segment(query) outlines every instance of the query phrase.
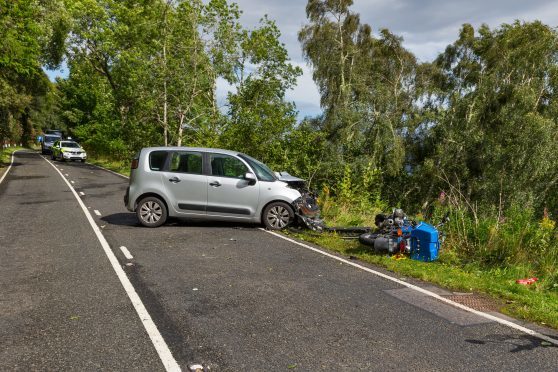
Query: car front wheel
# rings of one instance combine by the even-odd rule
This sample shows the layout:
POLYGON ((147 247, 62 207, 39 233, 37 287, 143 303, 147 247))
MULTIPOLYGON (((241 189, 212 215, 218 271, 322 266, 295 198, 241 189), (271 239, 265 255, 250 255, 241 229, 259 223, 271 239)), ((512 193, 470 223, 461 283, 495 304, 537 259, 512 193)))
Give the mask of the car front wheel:
POLYGON ((290 225, 294 218, 294 212, 291 206, 284 202, 273 202, 266 207, 263 212, 263 223, 267 229, 274 230, 280 230, 285 228, 290 225))
POLYGON ((166 207, 162 200, 156 197, 146 197, 140 201, 136 209, 136 212, 138 219, 143 226, 150 227, 156 227, 160 226, 165 223, 168 216, 167 208, 166 207))

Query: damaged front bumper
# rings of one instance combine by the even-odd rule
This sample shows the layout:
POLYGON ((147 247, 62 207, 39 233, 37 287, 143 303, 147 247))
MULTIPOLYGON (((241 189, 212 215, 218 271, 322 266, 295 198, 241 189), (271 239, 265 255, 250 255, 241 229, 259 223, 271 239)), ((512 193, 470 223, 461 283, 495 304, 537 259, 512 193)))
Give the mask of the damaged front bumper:
POLYGON ((292 204, 296 215, 301 224, 305 226, 311 230, 321 232, 325 230, 326 228, 324 221, 320 217, 320 210, 317 201, 317 197, 313 193, 309 192, 302 192, 301 197, 295 200, 292 204))

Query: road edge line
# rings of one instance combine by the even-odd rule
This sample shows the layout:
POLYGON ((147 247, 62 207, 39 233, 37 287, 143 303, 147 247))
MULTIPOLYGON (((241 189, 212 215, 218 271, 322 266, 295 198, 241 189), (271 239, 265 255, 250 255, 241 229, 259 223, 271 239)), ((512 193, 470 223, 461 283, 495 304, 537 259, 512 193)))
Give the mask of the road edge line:
POLYGON ((397 283, 406 287, 417 291, 448 304, 501 324, 517 330, 558 346, 558 339, 553 338, 515 323, 498 317, 493 315, 476 310, 448 299, 428 290, 406 282, 369 268, 308 245, 287 237, 275 232, 260 228, 260 230, 300 246, 359 269, 383 278, 397 283))
POLYGON ((102 166, 92 163, 87 163, 90 165, 98 168, 113 174, 129 180, 129 176, 124 175, 117 172, 111 170, 102 166))
POLYGON ((11 159, 10 164, 0 179, 0 184, 1 184, 9 172, 12 167, 14 160, 14 154, 18 151, 14 151, 11 155, 11 159))
POLYGON ((139 317, 141 322, 157 352, 166 370, 170 372, 181 371, 181 369, 148 312, 140 298, 110 247, 110 246, 83 202, 75 190, 72 186, 55 165, 45 158, 41 157, 56 170, 72 192, 90 224, 114 270, 139 317))

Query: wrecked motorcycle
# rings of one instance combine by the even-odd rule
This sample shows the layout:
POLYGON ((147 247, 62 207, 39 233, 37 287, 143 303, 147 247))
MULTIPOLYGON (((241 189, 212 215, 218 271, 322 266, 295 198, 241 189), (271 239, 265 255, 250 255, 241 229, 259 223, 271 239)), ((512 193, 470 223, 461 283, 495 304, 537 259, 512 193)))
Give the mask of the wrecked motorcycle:
POLYGON ((441 223, 435 226, 429 224, 425 222, 417 222, 409 219, 401 209, 395 209, 391 215, 378 214, 375 219, 375 223, 377 227, 376 231, 363 234, 359 236, 359 240, 362 244, 373 247, 375 252, 386 252, 391 254, 400 253, 409 254, 412 259, 427 262, 437 260, 440 247, 443 237, 438 230, 449 220, 447 213, 441 223))
POLYGON ((438 225, 434 226, 425 222, 417 222, 408 218, 402 209, 394 209, 391 215, 380 214, 376 215, 375 220, 376 228, 373 232, 371 227, 328 227, 320 217, 320 211, 317 201, 317 195, 308 189, 306 182, 285 172, 277 173, 280 180, 287 183, 301 192, 301 197, 295 200, 292 204, 298 224, 316 232, 335 232, 345 234, 356 234, 361 244, 373 247, 375 252, 386 252, 390 254, 402 253, 409 254, 412 259, 427 262, 436 260, 443 237, 439 230, 449 219, 447 214, 438 225))

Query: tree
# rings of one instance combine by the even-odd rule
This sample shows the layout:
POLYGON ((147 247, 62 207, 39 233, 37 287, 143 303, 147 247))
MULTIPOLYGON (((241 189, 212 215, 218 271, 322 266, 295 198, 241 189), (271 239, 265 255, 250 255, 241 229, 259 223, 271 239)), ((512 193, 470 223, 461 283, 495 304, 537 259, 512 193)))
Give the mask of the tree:
POLYGON ((334 183, 342 183, 346 166, 350 167, 354 183, 366 188, 363 181, 367 172, 381 175, 386 182, 403 173, 407 157, 405 147, 416 124, 417 98, 417 71, 418 65, 414 56, 402 47, 402 39, 385 29, 381 31, 379 37, 375 37, 369 25, 360 23, 359 15, 351 11, 352 0, 331 1, 327 0, 309 0, 306 9, 309 22, 299 33, 305 57, 313 68, 313 77, 319 88, 324 115, 321 128, 325 133, 331 150, 324 162, 322 177, 334 183))
POLYGON ((294 103, 285 102, 285 92, 294 86, 297 78, 302 73, 300 68, 292 66, 289 62, 288 55, 284 45, 279 42, 280 33, 274 22, 265 17, 261 20, 260 27, 252 31, 244 30, 239 35, 239 57, 234 68, 236 75, 231 81, 234 85, 236 92, 228 94, 229 106, 229 119, 223 134, 223 141, 226 146, 242 151, 275 165, 283 152, 282 148, 285 144, 285 137, 294 127, 296 123, 296 111, 294 103))
POLYGON ((0 140, 8 139, 13 141, 29 143, 34 133, 33 119, 36 111, 47 107, 38 103, 52 89, 41 67, 44 64, 52 67, 59 64, 63 51, 63 41, 66 30, 65 11, 56 9, 61 5, 58 0, 14 1, 0 0, 0 140))
POLYGON ((459 189, 461 193, 469 199, 494 208, 504 209, 513 205, 533 206, 542 212, 542 207, 551 204, 554 211, 558 208, 555 198, 558 180, 558 151, 556 147, 558 135, 556 96, 558 79, 558 35, 555 30, 539 22, 525 23, 516 22, 510 25, 505 24, 492 31, 485 25, 479 28, 477 35, 471 25, 464 25, 457 40, 436 60, 435 66, 440 69, 432 98, 432 104, 439 113, 429 128, 436 150, 427 160, 438 168, 437 175, 445 181, 437 186, 441 189, 446 181, 459 189))

